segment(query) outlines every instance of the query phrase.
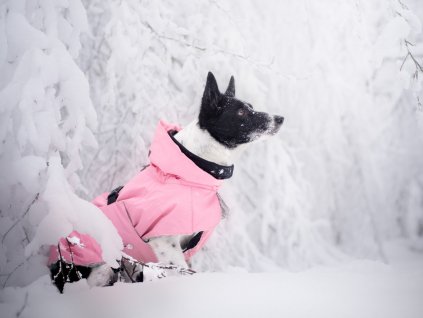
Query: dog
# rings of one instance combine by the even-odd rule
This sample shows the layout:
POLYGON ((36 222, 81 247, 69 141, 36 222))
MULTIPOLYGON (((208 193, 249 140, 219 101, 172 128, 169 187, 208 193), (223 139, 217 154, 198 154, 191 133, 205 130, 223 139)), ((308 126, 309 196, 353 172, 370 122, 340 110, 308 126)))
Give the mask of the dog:
POLYGON ((188 269, 187 260, 204 245, 221 218, 220 200, 217 193, 219 185, 226 179, 232 176, 235 160, 246 147, 252 143, 274 135, 278 132, 284 120, 282 116, 272 115, 254 110, 252 105, 235 97, 235 79, 231 77, 225 93, 220 92, 214 75, 209 71, 204 91, 198 117, 184 128, 162 122, 158 126, 150 151, 150 165, 127 183, 108 194, 104 194, 92 201, 111 219, 122 238, 125 247, 120 268, 115 269, 101 261, 101 247, 89 236, 74 231, 67 238, 63 238, 57 246, 52 246, 49 262, 52 280, 62 293, 65 283, 87 278, 89 286, 103 286, 112 285, 120 274, 127 282, 146 281, 145 270, 148 262, 167 264, 168 268, 188 269))

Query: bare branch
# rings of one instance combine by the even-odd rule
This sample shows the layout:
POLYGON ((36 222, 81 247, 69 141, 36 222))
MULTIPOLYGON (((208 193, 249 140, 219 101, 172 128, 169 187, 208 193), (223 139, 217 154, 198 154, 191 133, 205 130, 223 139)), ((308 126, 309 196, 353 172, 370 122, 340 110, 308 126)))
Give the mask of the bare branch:
POLYGON ((34 203, 38 200, 39 196, 39 193, 37 193, 31 203, 30 203, 25 211, 12 225, 5 233, 2 238, 2 244, 3 244, 6 237, 12 230, 15 226, 23 220, 30 210, 34 203))
POLYGON ((24 302, 20 310, 16 313, 16 317, 19 318, 26 307, 28 303, 28 292, 26 292, 25 295, 24 302))
POLYGON ((399 3, 403 9, 408 10, 409 10, 408 6, 404 4, 401 0, 398 0, 399 3))
POLYGON ((423 106, 419 96, 417 96, 417 110, 423 112, 423 106))
POLYGON ((22 263, 18 264, 9 274, 3 275, 7 277, 6 278, 4 282, 3 283, 3 288, 7 286, 6 285, 11 276, 15 273, 17 269, 18 269, 25 264, 24 263, 23 261, 22 263))
MULTIPOLYGON (((156 37, 162 40, 169 40, 184 46, 189 47, 202 52, 209 51, 214 53, 218 53, 241 59, 247 62, 256 66, 262 66, 267 67, 273 64, 274 58, 269 62, 254 61, 248 56, 238 53, 229 51, 218 47, 210 48, 192 43, 176 38, 165 35, 159 33, 147 22, 143 22, 143 25, 147 27, 156 37)), ((161 41, 162 45, 166 47, 165 42, 161 41)))
POLYGON ((402 71, 402 69, 409 55, 409 53, 407 53, 407 54, 403 60, 403 61, 400 67, 400 71, 402 71))
POLYGON ((414 46, 415 45, 405 39, 404 41, 406 49, 407 49, 407 54, 404 59, 401 65, 400 70, 402 70, 403 66, 405 63, 408 57, 410 57, 412 60, 415 66, 415 72, 413 73, 413 77, 417 79, 419 71, 423 73, 423 69, 422 65, 418 62, 415 56, 411 51, 410 46, 414 46))

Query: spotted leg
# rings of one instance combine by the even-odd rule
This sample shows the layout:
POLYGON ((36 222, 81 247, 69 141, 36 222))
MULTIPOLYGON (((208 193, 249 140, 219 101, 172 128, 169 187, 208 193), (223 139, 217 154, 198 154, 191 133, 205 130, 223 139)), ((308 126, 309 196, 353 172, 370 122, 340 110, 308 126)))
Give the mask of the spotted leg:
POLYGON ((184 268, 188 268, 187 263, 186 263, 181 245, 181 236, 158 236, 150 239, 149 244, 152 248, 159 262, 160 263, 179 266, 184 268))

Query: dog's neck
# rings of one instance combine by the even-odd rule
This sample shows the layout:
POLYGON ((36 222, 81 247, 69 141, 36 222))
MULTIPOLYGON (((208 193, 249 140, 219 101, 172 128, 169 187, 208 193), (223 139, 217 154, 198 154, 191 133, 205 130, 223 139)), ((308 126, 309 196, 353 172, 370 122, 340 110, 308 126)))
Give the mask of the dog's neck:
POLYGON ((198 122, 199 121, 193 121, 175 135, 175 137, 183 146, 196 155, 204 159, 221 165, 228 166, 232 165, 239 152, 239 149, 230 149, 221 144, 212 137, 207 131, 200 128, 198 122))

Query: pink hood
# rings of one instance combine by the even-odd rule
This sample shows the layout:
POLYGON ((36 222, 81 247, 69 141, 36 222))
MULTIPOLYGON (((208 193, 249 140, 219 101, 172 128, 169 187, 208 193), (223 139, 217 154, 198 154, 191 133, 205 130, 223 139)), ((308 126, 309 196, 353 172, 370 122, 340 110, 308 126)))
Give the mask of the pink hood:
MULTIPOLYGON (((201 169, 182 153, 180 149, 169 136, 168 131, 181 129, 177 126, 161 121, 157 127, 154 139, 150 148, 150 165, 140 172, 127 183, 120 192, 117 201, 107 206, 107 197, 109 193, 105 193, 92 200, 113 223, 121 236, 124 244, 124 252, 137 260, 145 262, 158 262, 154 252, 146 242, 149 238, 165 235, 189 235, 203 230, 202 238, 195 247, 185 252, 185 258, 188 259, 204 245, 221 219, 221 209, 217 195, 217 191, 222 182, 201 169)), ((62 238, 57 246, 51 246, 49 264, 54 263, 62 257, 64 261, 78 265, 91 266, 102 263, 101 248, 95 240, 88 235, 74 231, 66 238, 62 238)))

